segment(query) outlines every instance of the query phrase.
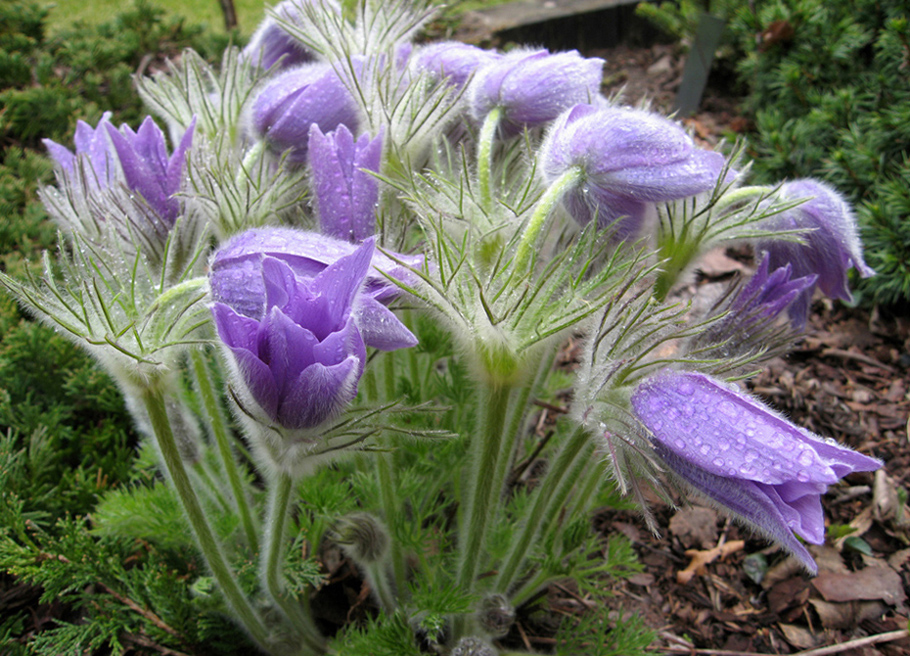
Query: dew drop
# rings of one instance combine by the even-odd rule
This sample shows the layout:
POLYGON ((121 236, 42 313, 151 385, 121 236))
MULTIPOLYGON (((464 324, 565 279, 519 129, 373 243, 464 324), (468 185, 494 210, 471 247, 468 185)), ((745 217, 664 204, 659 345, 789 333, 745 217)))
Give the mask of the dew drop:
POLYGON ((717 467, 722 467, 725 465, 725 461, 721 458, 714 458, 711 463, 717 467))

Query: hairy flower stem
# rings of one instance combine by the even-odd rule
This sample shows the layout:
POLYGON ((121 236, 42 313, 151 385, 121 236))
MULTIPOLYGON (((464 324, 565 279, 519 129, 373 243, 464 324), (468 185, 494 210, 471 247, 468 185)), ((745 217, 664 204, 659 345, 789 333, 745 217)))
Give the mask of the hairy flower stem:
POLYGON ((537 243, 547 219, 556 205, 570 188, 578 184, 584 178, 584 172, 582 168, 577 166, 569 169, 553 182, 540 199, 521 237, 517 250, 515 259, 514 270, 519 273, 523 273, 533 250, 537 247, 537 243))
POLYGON ((501 107, 495 107, 486 116, 479 135, 477 169, 481 204, 482 208, 488 212, 492 210, 493 203, 492 196, 492 155, 496 134, 503 112, 501 107))
POLYGON ((170 477, 180 499, 205 560, 235 616, 257 645, 267 651, 270 643, 270 634, 262 620, 243 593, 228 564, 220 546, 210 526, 181 459, 167 415, 164 396, 159 388, 152 386, 143 390, 141 396, 170 477))
POLYGON ((299 605, 287 597, 282 588, 281 569, 290 498, 293 487, 291 476, 280 472, 269 486, 269 505, 267 523, 267 537, 265 558, 262 562, 262 577, 270 597, 300 634, 305 646, 309 648, 304 654, 319 654, 325 652, 324 641, 312 620, 299 605))
POLYGON ((542 529, 553 524, 560 513, 581 472, 587 464, 594 447, 594 443, 583 429, 577 428, 560 450, 540 487, 535 492, 535 499, 524 519, 523 525, 514 536, 505 560, 500 569, 493 588, 506 593, 517 577, 522 575, 531 549, 539 537, 542 529))
MULTIPOLYGON (((395 476, 395 452, 393 448, 390 452, 377 454, 377 472, 381 501, 388 527, 394 537, 394 532, 400 510, 400 501, 398 497, 395 476)), ((406 589, 406 573, 405 562, 400 543, 393 537, 390 542, 390 557, 392 564, 396 591, 401 595, 406 589)), ((395 352, 383 353, 383 367, 386 401, 391 402, 395 397, 395 369, 394 364, 395 352)), ((387 599, 382 599, 382 590, 376 589, 384 606, 390 612, 395 608, 394 595, 388 593, 388 584, 381 571, 376 575, 384 580, 376 584, 385 583, 385 595, 391 599, 391 606, 387 599)))
POLYGON ((485 554, 484 549, 488 529, 498 507, 504 484, 504 467, 500 467, 498 462, 502 456, 506 420, 509 413, 510 397, 515 388, 502 383, 486 382, 478 385, 477 394, 478 412, 476 429, 471 437, 469 469, 465 494, 467 498, 461 526, 456 584, 464 591, 474 591, 476 584, 476 577, 485 554))
POLYGON ((257 532, 231 447, 227 427, 213 387, 211 371, 205 357, 200 350, 192 350, 191 355, 193 369, 196 376, 198 388, 217 447, 222 466, 227 475, 233 498, 240 516, 247 543, 252 552, 256 552, 259 548, 257 532))

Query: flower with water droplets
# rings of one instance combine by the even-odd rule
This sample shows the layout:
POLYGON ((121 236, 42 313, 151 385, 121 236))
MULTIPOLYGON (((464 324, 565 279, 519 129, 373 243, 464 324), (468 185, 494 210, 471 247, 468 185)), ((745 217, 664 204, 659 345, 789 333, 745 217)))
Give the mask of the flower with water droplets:
MULTIPOLYGON (((218 334, 230 355, 239 384, 235 387, 245 411, 260 420, 293 431, 314 429, 340 412, 356 395, 357 385, 366 363, 366 344, 360 329, 356 307, 363 297, 361 290, 371 265, 374 243, 371 238, 349 254, 338 259, 311 277, 297 275, 287 262, 271 257, 263 257, 259 266, 266 297, 261 318, 248 317, 226 304, 215 301, 213 312, 218 334)), ((408 331, 401 325, 399 333, 408 331)))
POLYGON ((650 435, 656 452, 677 476, 696 490, 724 507, 788 549, 813 574, 817 569, 811 556, 793 533, 814 544, 824 543, 825 529, 820 497, 829 486, 850 473, 877 470, 881 462, 813 434, 789 422, 769 408, 735 388, 703 374, 665 370, 643 381, 631 397, 634 412, 650 435))
POLYGON ((495 108, 502 110, 501 127, 505 135, 515 134, 525 127, 539 126, 555 119, 565 110, 579 103, 593 102, 598 96, 602 79, 603 60, 595 58, 584 58, 576 51, 551 54, 546 50, 531 50, 521 49, 512 52, 478 68, 468 90, 470 110, 475 119, 482 120, 495 108))
MULTIPOLYGON (((852 298, 848 285, 848 270, 854 267, 862 277, 869 277, 875 273, 864 261, 855 216, 848 203, 829 185, 813 179, 805 179, 782 184, 779 195, 785 200, 808 199, 801 204, 762 221, 761 228, 772 230, 807 230, 801 236, 806 243, 802 244, 780 240, 765 239, 758 243, 758 250, 767 252, 772 269, 790 265, 795 276, 817 275, 817 285, 827 296, 850 302, 852 298)), ((790 313, 794 320, 804 322, 808 314, 811 297, 810 290, 792 306, 790 313)))
POLYGON ((312 173, 312 185, 317 205, 321 231, 325 234, 357 243, 374 234, 375 230, 375 215, 379 194, 378 180, 369 172, 379 172, 382 150, 382 136, 371 140, 369 134, 363 134, 355 141, 352 134, 344 125, 340 125, 332 132, 324 135, 316 124, 310 127, 309 142, 309 155, 312 173))
POLYGON ((259 94, 253 103, 252 122, 254 130, 274 151, 281 153, 288 152, 288 160, 299 164, 306 161, 310 127, 315 124, 324 132, 330 131, 343 124, 353 132, 357 130, 359 123, 357 107, 346 85, 329 64, 313 63, 285 71, 271 80, 259 94))
POLYGON ((85 177, 90 189, 96 189, 106 187, 109 182, 110 160, 112 155, 107 130, 111 125, 110 120, 111 112, 105 112, 95 128, 83 121, 78 121, 74 135, 75 153, 63 146, 49 139, 44 139, 43 143, 65 176, 72 176, 75 171, 77 157, 83 157, 87 164, 87 169, 91 174, 85 177))
POLYGON ((545 180, 552 182, 574 167, 582 169, 582 179, 562 200, 571 215, 579 224, 585 225, 595 218, 601 228, 613 225, 615 240, 631 239, 638 235, 649 204, 685 198, 711 189, 716 183, 724 165, 724 158, 718 153, 698 149, 682 128, 668 119, 645 111, 617 107, 580 104, 562 114, 550 128, 540 151, 540 160, 545 180))
MULTIPOLYGON (((236 313, 260 321, 267 312, 268 299, 267 286, 263 276, 263 264, 266 259, 279 260, 288 266, 297 277, 313 278, 338 261, 353 254, 357 247, 351 243, 316 233, 287 228, 272 227, 249 230, 234 236, 215 253, 210 264, 209 282, 213 300, 231 307, 236 313)), ((391 350, 416 345, 416 338, 383 303, 395 298, 400 290, 383 273, 395 279, 407 281, 413 276, 406 267, 421 267, 424 258, 417 256, 396 255, 406 266, 400 265, 384 254, 371 249, 372 256, 353 310, 365 344, 383 350, 391 350)))

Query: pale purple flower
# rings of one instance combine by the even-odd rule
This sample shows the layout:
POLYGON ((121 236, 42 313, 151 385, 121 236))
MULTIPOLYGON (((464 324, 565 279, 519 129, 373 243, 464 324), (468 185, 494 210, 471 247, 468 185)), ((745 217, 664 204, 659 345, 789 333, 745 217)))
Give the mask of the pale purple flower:
MULTIPOLYGON (((765 326, 773 322, 813 289, 817 276, 813 274, 795 278, 790 264, 770 271, 770 258, 765 255, 755 273, 736 295, 728 309, 729 315, 725 321, 731 331, 752 332, 757 327, 765 326)), ((805 325, 806 316, 793 316, 791 311, 791 323, 795 329, 802 329, 805 325)))
POLYGON ((255 131, 274 150, 282 153, 289 150, 288 159, 296 163, 306 162, 310 125, 318 125, 322 131, 330 131, 343 124, 356 133, 359 122, 357 107, 346 86, 329 64, 314 63, 304 65, 281 73, 268 83, 255 100, 252 111, 252 121, 255 131))
POLYGON ((583 181, 567 193, 562 201, 571 215, 582 226, 596 218, 599 227, 613 226, 616 241, 632 238, 638 235, 649 204, 681 199, 709 190, 716 184, 724 165, 724 157, 718 153, 699 149, 682 128, 668 119, 649 112, 624 108, 581 104, 562 114, 551 127, 541 148, 540 161, 545 179, 550 183, 575 166, 583 170, 583 181))
MULTIPOLYGON (((267 70, 280 61, 280 68, 285 69, 313 61, 318 57, 288 31, 282 21, 305 31, 309 22, 305 12, 301 10, 301 5, 313 0, 286 0, 272 8, 279 20, 272 16, 265 17, 240 55, 267 70)), ((332 0, 320 0, 320 10, 327 9, 341 15, 341 6, 332 0)))
POLYGON ((85 177, 90 188, 95 189, 108 186, 109 180, 111 154, 107 131, 108 127, 112 127, 110 122, 111 112, 105 112, 95 128, 81 120, 77 122, 74 138, 75 153, 63 146, 49 139, 44 139, 43 143, 51 156, 56 162, 66 176, 73 176, 76 163, 76 159, 82 156, 91 174, 85 177))
POLYGON ((369 134, 363 134, 355 141, 350 131, 342 124, 333 131, 325 135, 315 123, 309 130, 309 157, 312 173, 312 185, 318 210, 321 231, 325 234, 352 242, 360 242, 375 232, 375 213, 379 195, 378 180, 368 171, 379 172, 382 152, 382 136, 371 140, 369 134))
POLYGON ((646 380, 636 389, 631 400, 636 415, 651 436, 656 452, 681 479, 706 496, 734 513, 786 548, 813 573, 817 569, 811 556, 793 533, 814 544, 822 544, 826 538, 821 498, 829 486, 850 473, 878 470, 881 462, 813 434, 791 423, 763 404, 734 387, 698 373, 664 370, 646 380))
POLYGON ((298 277, 286 262, 265 256, 261 264, 261 274, 266 293, 264 313, 259 320, 240 314, 224 303, 215 303, 212 309, 218 334, 232 357, 242 383, 235 388, 246 411, 287 429, 296 430, 315 428, 335 415, 354 399, 366 359, 366 348, 356 321, 355 302, 370 265, 374 243, 370 239, 352 253, 337 260, 312 278, 298 277))
POLYGON ((545 50, 516 50, 480 67, 469 85, 468 100, 473 118, 482 121, 491 110, 498 107, 504 112, 500 124, 504 135, 516 134, 525 127, 539 126, 555 119, 564 111, 580 103, 593 102, 599 95, 604 60, 594 58, 584 58, 576 51, 552 54, 545 50))
MULTIPOLYGON (((267 310, 267 291, 262 272, 263 262, 267 259, 279 260, 288 266, 300 278, 313 278, 339 260, 352 254, 358 248, 349 242, 318 234, 289 228, 272 227, 248 230, 231 238, 215 253, 210 263, 209 283, 213 300, 231 307, 236 313, 258 321, 262 319, 267 310)), ((354 307, 356 322, 366 345, 383 350, 391 350, 416 345, 416 338, 383 303, 394 299, 401 290, 382 274, 407 282, 413 275, 406 267, 419 268, 423 263, 423 257, 395 255, 408 266, 402 266, 378 251, 372 251, 372 259, 354 307)))
POLYGON ((437 79, 447 79, 450 83, 459 87, 463 86, 467 81, 481 66, 494 63, 503 57, 498 53, 460 42, 451 41, 430 44, 420 47, 413 52, 410 62, 411 70, 425 72, 437 79))
MULTIPOLYGON (((862 277, 869 277, 875 273, 864 261, 854 213, 847 202, 829 185, 813 179, 804 179, 783 184, 779 192, 783 200, 809 199, 798 206, 770 217, 761 224, 762 228, 772 230, 808 230, 800 236, 807 243, 801 244, 780 240, 762 239, 757 248, 768 253, 772 269, 790 264, 796 276, 818 275, 817 285, 827 296, 847 301, 853 300, 848 285, 848 270, 854 267, 862 277)), ((806 318, 808 314, 812 291, 803 295, 791 311, 791 316, 806 318)))

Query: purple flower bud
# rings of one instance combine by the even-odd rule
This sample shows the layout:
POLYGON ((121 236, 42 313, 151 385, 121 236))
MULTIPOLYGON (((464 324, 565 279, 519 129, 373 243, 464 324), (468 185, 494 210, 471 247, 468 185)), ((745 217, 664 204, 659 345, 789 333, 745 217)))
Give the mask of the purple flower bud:
POLYGON ((127 186, 140 194, 169 226, 173 226, 180 209, 178 200, 174 196, 180 189, 187 150, 191 145, 195 124, 194 118, 173 153, 168 157, 164 134, 150 116, 146 118, 136 133, 126 124, 118 131, 108 124, 107 130, 120 162, 127 186))
POLYGON ((679 477, 700 492, 740 517, 789 550, 814 574, 816 567, 811 556, 792 533, 796 533, 812 544, 824 543, 824 520, 820 498, 830 484, 852 472, 877 470, 883 463, 813 434, 789 422, 772 410, 739 390, 702 374, 665 370, 643 382, 632 395, 632 405, 637 416, 650 433, 657 453, 679 477))
POLYGON ((312 179, 319 216, 321 230, 324 234, 357 243, 375 233, 375 210, 379 195, 378 180, 367 171, 379 172, 382 150, 382 137, 371 140, 369 134, 362 134, 355 143, 352 133, 342 124, 332 132, 324 135, 316 124, 310 127, 309 140, 309 157, 312 170, 312 179))
MULTIPOLYGON (((228 306, 239 315, 261 321, 268 310, 268 293, 262 270, 265 259, 279 260, 288 266, 295 275, 301 278, 313 278, 339 260, 352 254, 358 248, 351 243, 315 233, 277 227, 248 230, 233 237, 215 253, 211 262, 209 280, 213 300, 228 306)), ((416 345, 416 338, 383 303, 397 296, 399 289, 379 271, 397 279, 406 281, 414 274, 378 251, 372 251, 372 259, 354 307, 355 320, 366 345, 383 350, 392 350, 416 345)), ((398 259, 415 268, 422 266, 423 257, 398 255, 398 259)))
MULTIPOLYGON (((755 273, 736 295, 729 307, 729 314, 722 323, 727 326, 731 332, 742 332, 751 333, 756 329, 774 322, 784 311, 790 309, 804 297, 810 295, 817 278, 815 274, 793 279, 791 264, 778 268, 769 273, 770 267, 770 259, 766 254, 755 273)), ((805 326, 806 316, 794 316, 791 310, 791 322, 794 328, 801 329, 805 326)))
POLYGON ((353 99, 345 85, 329 64, 314 64, 305 65, 283 72, 266 85, 253 104, 252 119, 254 130, 277 152, 290 151, 289 158, 291 162, 302 163, 306 161, 310 125, 316 124, 324 131, 330 131, 343 123, 355 133, 358 125, 358 111, 353 99))
POLYGON ((268 257, 263 258, 261 270, 266 293, 264 316, 259 321, 239 314, 223 303, 214 303, 213 312, 218 334, 232 356, 243 385, 237 388, 246 410, 255 414, 257 407, 266 419, 290 430, 314 428, 332 417, 353 400, 366 360, 366 349, 353 312, 354 303, 369 268, 374 244, 370 239, 351 254, 339 259, 312 278, 298 277, 287 263, 268 257))
POLYGON ((74 138, 75 146, 75 154, 65 147, 49 139, 44 139, 43 142, 50 155, 67 176, 71 176, 74 172, 75 163, 77 156, 83 156, 94 175, 87 176, 88 183, 92 189, 109 186, 109 160, 111 156, 110 145, 108 140, 107 127, 112 127, 110 123, 111 112, 105 112, 95 128, 81 120, 77 122, 74 138))
POLYGON ((515 134, 525 127, 538 126, 555 119, 564 111, 577 104, 592 102, 598 97, 602 78, 603 60, 595 58, 585 59, 576 51, 551 54, 546 50, 533 51, 517 50, 479 68, 469 87, 471 114, 478 120, 482 120, 493 108, 500 107, 503 111, 501 126, 505 135, 515 134))
POLYGON ((551 182, 573 167, 582 167, 585 178, 582 184, 569 192, 562 201, 578 224, 585 225, 596 217, 599 228, 613 225, 617 241, 638 236, 649 203, 676 200, 709 190, 715 185, 724 165, 724 159, 720 154, 699 149, 681 127, 666 118, 644 111, 605 106, 577 105, 560 116, 550 129, 542 146, 540 158, 545 179, 551 182))
MULTIPOLYGON (((314 61, 317 57, 304 44, 287 32, 284 26, 275 18, 268 16, 260 24, 247 45, 242 51, 241 56, 264 69, 269 69, 281 60, 281 68, 285 69, 314 61)), ((273 11, 282 20, 304 30, 309 22, 305 13, 300 8, 301 2, 309 2, 313 0, 286 0, 274 7, 273 11)), ((322 0, 319 6, 341 15, 341 9, 339 4, 331 0, 322 0)))
MULTIPOLYGON (((768 253, 772 269, 790 264, 796 276, 818 274, 817 285, 828 297, 851 301, 852 297, 848 287, 847 271, 855 267, 862 277, 869 277, 875 273, 864 261, 855 217, 848 203, 830 186, 817 180, 807 179, 785 183, 780 190, 781 197, 786 200, 810 199, 794 208, 768 218, 760 227, 771 230, 787 230, 800 229, 809 230, 801 237, 807 242, 803 245, 779 240, 762 240, 757 248, 768 253)), ((791 316, 805 318, 808 314, 812 293, 806 293, 791 310, 791 316)))
POLYGON ((448 79, 450 83, 459 87, 463 86, 469 78, 479 67, 494 63, 503 57, 497 53, 459 42, 441 42, 422 46, 412 54, 410 65, 415 72, 425 72, 439 79, 448 79))

